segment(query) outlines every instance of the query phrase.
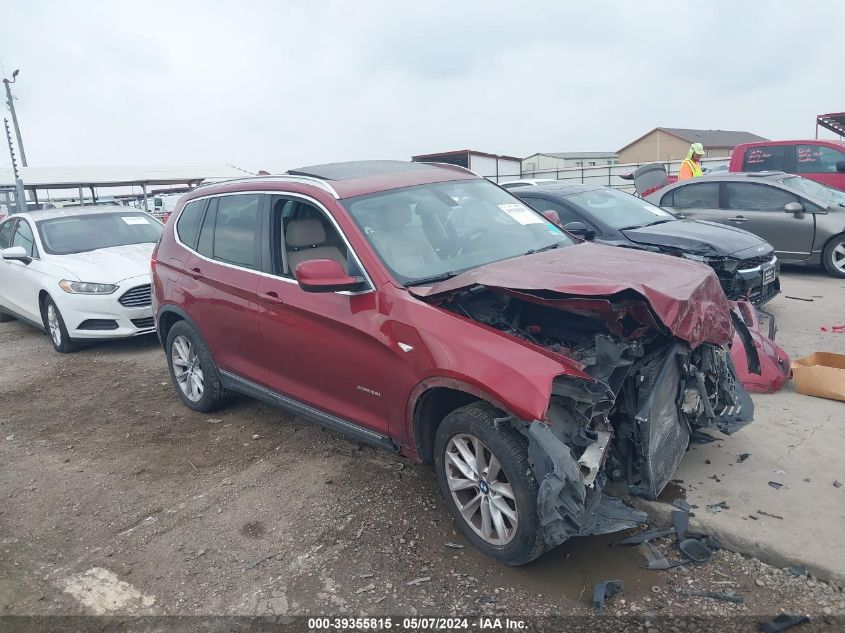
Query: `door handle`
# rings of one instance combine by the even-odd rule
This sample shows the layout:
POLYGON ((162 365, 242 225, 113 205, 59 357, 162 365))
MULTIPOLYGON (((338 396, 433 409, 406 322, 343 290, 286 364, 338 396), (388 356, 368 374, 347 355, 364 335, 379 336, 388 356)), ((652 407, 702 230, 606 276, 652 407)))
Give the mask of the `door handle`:
POLYGON ((749 219, 742 216, 735 216, 737 217, 728 218, 729 221, 736 222, 745 222, 749 219))
POLYGON ((199 279, 203 277, 202 273, 200 269, 196 267, 192 268, 190 268, 187 272, 187 273, 191 278, 195 279, 199 279))
POLYGON ((261 295, 261 300, 268 304, 273 305, 277 305, 284 304, 284 300, 274 291, 269 291, 261 295))

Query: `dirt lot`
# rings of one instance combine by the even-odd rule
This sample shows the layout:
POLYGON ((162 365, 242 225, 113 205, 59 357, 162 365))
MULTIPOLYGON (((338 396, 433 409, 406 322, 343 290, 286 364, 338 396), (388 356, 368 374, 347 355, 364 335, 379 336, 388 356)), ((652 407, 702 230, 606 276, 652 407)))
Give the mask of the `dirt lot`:
POLYGON ((459 536, 439 499, 433 470, 347 440, 286 413, 243 398, 214 416, 193 413, 182 406, 169 382, 163 354, 154 338, 93 346, 68 356, 54 353, 46 337, 15 321, 0 326, 0 614, 362 614, 518 614, 523 616, 589 613, 593 583, 607 579, 623 579, 626 591, 609 602, 607 613, 671 615, 811 613, 817 623, 801 630, 816 630, 832 614, 845 614, 845 598, 840 589, 808 576, 797 576, 734 553, 718 552, 711 563, 660 572, 643 570, 643 558, 635 549, 607 547, 620 536, 574 539, 529 566, 508 569, 479 555, 459 536), (744 605, 682 595, 683 590, 733 591, 744 598, 744 605))

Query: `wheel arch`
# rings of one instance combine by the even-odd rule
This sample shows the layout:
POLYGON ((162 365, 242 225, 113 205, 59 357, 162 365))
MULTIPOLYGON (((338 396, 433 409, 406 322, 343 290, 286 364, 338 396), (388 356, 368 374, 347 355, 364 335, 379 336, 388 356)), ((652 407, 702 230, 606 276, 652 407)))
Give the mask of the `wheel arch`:
POLYGON ((503 417, 513 415, 501 401, 490 393, 476 386, 453 378, 439 377, 427 379, 419 384, 412 393, 408 405, 408 435, 419 459, 425 464, 432 464, 434 460, 434 441, 437 429, 444 418, 453 411, 474 401, 484 401, 503 413, 503 417))
POLYGON ((159 309, 156 321, 156 330, 161 346, 165 347, 170 329, 178 322, 183 320, 188 322, 197 332, 201 336, 200 331, 195 322, 179 307, 172 305, 164 305, 159 309))

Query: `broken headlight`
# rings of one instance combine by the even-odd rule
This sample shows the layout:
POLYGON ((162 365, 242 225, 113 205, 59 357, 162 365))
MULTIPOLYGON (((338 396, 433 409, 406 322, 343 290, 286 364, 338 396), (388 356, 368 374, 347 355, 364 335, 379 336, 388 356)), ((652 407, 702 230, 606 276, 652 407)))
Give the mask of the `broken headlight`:
POLYGON ((734 273, 736 270, 739 262, 734 259, 723 257, 711 257, 685 253, 682 256, 687 259, 703 263, 708 265, 719 272, 734 273))

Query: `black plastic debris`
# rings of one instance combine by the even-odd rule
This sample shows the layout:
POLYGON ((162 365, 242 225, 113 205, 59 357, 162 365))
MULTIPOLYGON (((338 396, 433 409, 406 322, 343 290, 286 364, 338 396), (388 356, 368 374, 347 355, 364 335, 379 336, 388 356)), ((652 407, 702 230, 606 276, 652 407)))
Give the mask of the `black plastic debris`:
POLYGON ((672 512, 672 521, 674 529, 677 535, 678 541, 682 540, 686 537, 689 521, 689 513, 677 510, 672 512))
POLYGON ((781 489, 783 486, 783 484, 778 482, 772 481, 768 481, 768 485, 775 489, 781 489))
POLYGON ((695 430, 690 436, 690 444, 703 444, 715 442, 718 439, 710 435, 701 431, 695 430))
POLYGON ((687 561, 681 560, 672 560, 668 559, 654 546, 647 542, 640 545, 639 550, 647 560, 647 568, 651 570, 665 570, 686 564, 687 561))
POLYGON ((622 592, 623 590, 623 582, 620 580, 607 580, 599 583, 594 586, 593 597, 593 606, 599 614, 603 613, 606 600, 622 592))
POLYGON ((748 453, 741 453, 737 458, 736 463, 741 463, 745 461, 752 454, 748 453))
POLYGON ((759 629, 764 633, 777 633, 786 630, 795 626, 810 622, 810 618, 805 615, 798 616, 782 613, 769 622, 762 622, 758 623, 759 629))
POLYGON ((689 513, 693 507, 688 503, 684 499, 675 499, 672 503, 673 506, 683 511, 689 513))
POLYGON ((709 512, 713 514, 717 514, 723 510, 729 509, 729 505, 724 500, 713 504, 708 504, 706 507, 707 512, 709 512))
POLYGON ((714 551, 723 549, 723 546, 717 537, 709 535, 699 538, 705 546, 714 551))
POLYGON ((704 597, 739 604, 745 603, 743 597, 738 595, 721 592, 689 590, 682 590, 681 595, 692 597, 704 597))
POLYGON ((793 565, 788 568, 788 570, 791 574, 795 576, 803 576, 807 574, 807 568, 802 565, 793 565))
POLYGON ((701 564, 706 563, 712 556, 712 552, 708 546, 701 540, 689 538, 679 542, 679 548, 684 555, 690 560, 696 563, 701 564))
POLYGON ((653 528, 619 541, 612 543, 611 546, 633 545, 637 545, 666 536, 672 533, 675 529, 671 528, 653 528))
POLYGON ((757 514, 777 519, 783 520, 783 517, 778 515, 772 514, 764 511, 758 510, 757 509, 757 514))
POLYGON ((834 480, 833 482, 833 486, 837 488, 840 488, 842 485, 842 483, 837 480, 834 480))

